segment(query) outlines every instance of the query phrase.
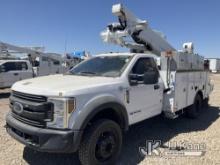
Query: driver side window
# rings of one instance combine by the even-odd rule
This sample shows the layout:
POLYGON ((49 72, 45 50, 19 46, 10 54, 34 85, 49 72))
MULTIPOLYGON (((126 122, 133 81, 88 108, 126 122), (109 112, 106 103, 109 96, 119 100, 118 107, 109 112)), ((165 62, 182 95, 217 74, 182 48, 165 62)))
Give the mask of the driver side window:
POLYGON ((139 58, 133 67, 131 73, 134 74, 142 75, 146 73, 147 72, 157 71, 156 65, 154 59, 150 58, 140 58, 140 60, 139 58))
POLYGON ((2 70, 5 72, 11 71, 15 71, 16 70, 16 66, 14 62, 7 62, 2 65, 2 70))
POLYGON ((158 75, 158 71, 155 60, 152 58, 140 58, 140 60, 139 58, 133 67, 130 74, 132 75, 136 75, 135 78, 138 83, 142 83, 147 81, 145 80, 148 79, 152 79, 152 83, 148 80, 147 80, 148 84, 156 84, 155 83, 155 79, 156 81, 157 77, 154 77, 158 75))

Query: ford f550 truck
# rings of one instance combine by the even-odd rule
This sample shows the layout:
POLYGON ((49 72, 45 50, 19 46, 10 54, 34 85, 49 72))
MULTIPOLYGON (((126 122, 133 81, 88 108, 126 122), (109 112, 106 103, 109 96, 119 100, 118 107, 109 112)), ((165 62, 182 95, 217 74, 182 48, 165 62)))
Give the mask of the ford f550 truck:
MULTIPOLYGON (((114 164, 121 150, 122 144, 122 136, 124 131, 128 131, 131 125, 158 115, 163 114, 167 117, 174 118, 185 112, 192 118, 196 118, 199 114, 203 104, 207 104, 210 93, 213 87, 210 83, 208 71, 204 70, 202 57, 192 53, 192 44, 184 44, 184 50, 179 52, 174 50, 162 52, 160 59, 160 66, 158 67, 156 52, 161 49, 171 48, 155 31, 148 31, 153 40, 156 35, 157 44, 153 44, 148 46, 137 38, 141 33, 135 33, 134 41, 138 44, 126 46, 132 47, 133 52, 147 48, 152 52, 138 53, 112 53, 97 55, 81 63, 76 66, 66 74, 58 75, 53 75, 26 80, 15 83, 12 88, 12 92, 10 98, 10 105, 11 109, 6 118, 6 127, 9 134, 20 142, 33 149, 44 152, 54 152, 61 153, 74 152, 78 151, 81 163, 85 165, 92 164, 114 164), (159 49, 155 48, 159 44, 159 49)), ((106 34, 114 41, 114 33, 126 30, 124 22, 120 20, 122 28, 110 26, 106 34)), ((120 12, 126 15, 126 10, 120 5, 113 6, 114 11, 120 12)), ((142 21, 139 25, 143 25, 142 21)))

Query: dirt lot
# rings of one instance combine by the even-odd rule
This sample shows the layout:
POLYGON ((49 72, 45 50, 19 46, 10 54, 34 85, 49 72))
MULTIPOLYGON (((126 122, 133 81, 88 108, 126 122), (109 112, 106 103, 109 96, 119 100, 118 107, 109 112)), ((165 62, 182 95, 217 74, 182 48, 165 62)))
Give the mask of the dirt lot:
MULTIPOLYGON (((161 117, 156 117, 131 127, 130 131, 124 136, 124 142, 121 156, 119 162, 120 165, 147 164, 216 164, 220 164, 220 108, 220 75, 213 75, 212 78, 215 85, 215 88, 211 96, 209 108, 205 110, 198 119, 194 120, 181 117, 174 120, 168 120, 161 117), (202 145, 205 152, 203 156, 155 156, 140 156, 139 147, 146 147, 146 140, 161 140, 162 145, 158 149, 162 154, 166 152, 169 144, 178 144, 173 151, 179 152, 185 150, 181 146, 181 142, 185 142, 186 146, 202 145)), ((4 128, 5 122, 5 114, 9 111, 8 104, 9 90, 2 90, 0 93, 0 164, 13 164, 17 165, 22 164, 43 164, 47 165, 62 164, 71 164, 78 165, 79 161, 76 154, 54 154, 42 153, 34 151, 25 147, 8 136, 4 128)))

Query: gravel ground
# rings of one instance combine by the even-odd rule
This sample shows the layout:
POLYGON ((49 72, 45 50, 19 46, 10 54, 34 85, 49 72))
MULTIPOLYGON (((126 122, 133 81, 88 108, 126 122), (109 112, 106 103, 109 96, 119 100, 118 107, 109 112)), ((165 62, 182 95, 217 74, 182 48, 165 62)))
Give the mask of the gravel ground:
MULTIPOLYGON (((124 137, 124 142, 121 156, 118 163, 124 165, 143 164, 196 164, 220 164, 220 111, 220 75, 216 74, 211 77, 215 85, 215 89, 211 95, 208 109, 204 110, 200 117, 194 120, 181 117, 174 120, 170 120, 159 117, 153 118, 132 126, 130 130, 124 137), (164 156, 170 143, 174 147, 172 151, 179 153, 185 149, 181 147, 182 142, 189 145, 184 145, 190 147, 190 146, 194 147, 199 146, 205 151, 203 156, 164 156), (146 147, 146 140, 151 140, 161 140, 161 146, 157 148, 163 156, 140 156, 139 147, 146 147), (176 142, 178 146, 175 146, 176 142)), ((41 164, 50 165, 71 164, 78 165, 79 161, 76 154, 50 154, 37 152, 25 147, 7 135, 4 127, 5 123, 5 116, 9 110, 8 105, 8 99, 10 90, 0 90, 0 163, 5 165, 10 164, 18 165, 21 164, 41 164)))

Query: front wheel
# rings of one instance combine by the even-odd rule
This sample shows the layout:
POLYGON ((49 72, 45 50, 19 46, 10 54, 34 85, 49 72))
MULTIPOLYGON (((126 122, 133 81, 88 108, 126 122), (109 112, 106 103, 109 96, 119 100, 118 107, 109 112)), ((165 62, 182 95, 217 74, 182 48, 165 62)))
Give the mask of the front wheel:
POLYGON ((200 95, 198 93, 195 98, 194 103, 188 108, 187 113, 186 111, 188 117, 191 118, 197 118, 199 115, 202 109, 202 99, 200 95))
POLYGON ((93 123, 90 127, 85 130, 86 131, 79 149, 79 158, 82 164, 85 165, 90 165, 109 164, 114 164, 119 156, 122 144, 122 132, 120 126, 115 122, 111 120, 103 119, 93 123))

